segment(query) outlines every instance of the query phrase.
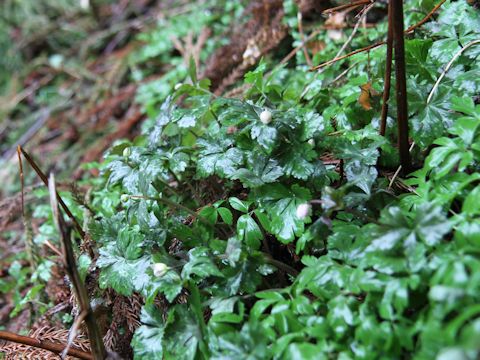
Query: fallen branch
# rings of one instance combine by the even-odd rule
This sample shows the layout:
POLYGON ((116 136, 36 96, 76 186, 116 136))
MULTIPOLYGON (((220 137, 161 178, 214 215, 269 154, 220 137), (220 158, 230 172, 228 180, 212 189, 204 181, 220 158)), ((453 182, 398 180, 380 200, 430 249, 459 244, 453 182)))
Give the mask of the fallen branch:
MULTIPOLYGON (((60 355, 63 350, 65 349, 65 345, 36 339, 36 338, 25 336, 20 335, 6 331, 0 331, 0 339, 42 349, 47 350, 60 355)), ((70 348, 66 354, 82 359, 89 360, 93 360, 92 355, 86 352, 74 348, 70 348)))

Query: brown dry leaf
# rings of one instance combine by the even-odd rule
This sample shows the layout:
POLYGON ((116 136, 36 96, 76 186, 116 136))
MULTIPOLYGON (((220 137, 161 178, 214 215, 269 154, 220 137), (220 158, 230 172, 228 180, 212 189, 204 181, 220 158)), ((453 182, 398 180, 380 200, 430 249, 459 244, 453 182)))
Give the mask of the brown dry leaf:
POLYGON ((367 83, 360 86, 361 92, 358 101, 362 108, 366 110, 371 110, 372 106, 371 102, 372 98, 380 95, 380 93, 373 88, 370 82, 367 82, 367 83))
POLYGON ((324 24, 325 28, 330 29, 342 29, 346 27, 345 17, 347 12, 343 11, 344 12, 337 12, 333 14, 331 14, 324 24))
POLYGON ((343 36, 343 30, 340 29, 345 28, 347 24, 345 20, 346 12, 337 12, 330 15, 328 19, 325 21, 324 25, 327 30, 327 36, 331 39, 336 41, 340 40, 343 36))

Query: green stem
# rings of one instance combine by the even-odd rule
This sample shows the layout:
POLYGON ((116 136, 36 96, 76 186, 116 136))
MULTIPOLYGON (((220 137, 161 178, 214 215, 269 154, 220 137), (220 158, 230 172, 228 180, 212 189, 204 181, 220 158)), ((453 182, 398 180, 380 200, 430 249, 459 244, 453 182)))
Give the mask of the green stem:
POLYGON ((298 277, 299 271, 288 265, 278 260, 274 259, 267 254, 264 254, 264 258, 266 262, 272 265, 294 277, 298 277))
POLYGON ((197 319, 199 325, 201 336, 199 340, 199 346, 201 351, 205 357, 205 358, 209 358, 209 354, 208 347, 204 340, 206 337, 206 326, 205 321, 203 316, 201 300, 200 296, 200 292, 197 286, 193 281, 189 281, 187 285, 191 295, 190 298, 190 306, 197 319))
POLYGON ((136 195, 131 195, 130 198, 135 199, 145 199, 150 200, 157 201, 176 209, 182 210, 188 213, 194 217, 194 218, 198 218, 200 221, 206 225, 211 226, 211 224, 204 218, 198 215, 196 212, 185 206, 165 198, 157 197, 151 197, 136 195))

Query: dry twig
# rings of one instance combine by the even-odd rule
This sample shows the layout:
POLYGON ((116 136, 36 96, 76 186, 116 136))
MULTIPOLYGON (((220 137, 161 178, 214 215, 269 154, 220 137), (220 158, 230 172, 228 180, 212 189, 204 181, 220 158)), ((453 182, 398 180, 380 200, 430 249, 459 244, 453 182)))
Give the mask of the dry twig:
MULTIPOLYGON (((25 158, 29 163, 35 171, 45 185, 48 186, 48 180, 46 176, 33 159, 23 148, 19 145, 17 149, 18 153, 22 153, 25 158)), ((80 225, 76 219, 66 205, 63 200, 57 192, 56 195, 58 202, 61 206, 74 225, 74 226, 82 238, 82 240, 85 236, 85 233, 80 225)))
POLYGON ((358 0, 360 1, 355 1, 348 4, 344 4, 339 6, 327 9, 322 12, 324 14, 329 14, 340 11, 347 10, 345 9, 352 10, 360 6, 365 5, 371 4, 375 2, 375 0, 358 0))
POLYGON ((100 331, 95 319, 94 314, 91 308, 87 290, 79 274, 70 237, 70 233, 63 217, 60 211, 59 204, 59 197, 56 189, 54 176, 51 173, 48 181, 48 185, 54 220, 60 235, 63 257, 63 261, 65 269, 71 280, 78 303, 79 303, 82 314, 85 314, 85 324, 86 322, 93 358, 96 360, 103 360, 106 356, 106 352, 100 331))
POLYGON ((373 3, 363 9, 361 13, 361 14, 352 31, 352 32, 347 40, 342 46, 337 53, 335 57, 336 58, 340 56, 340 55, 347 47, 353 39, 360 25, 366 17, 366 16, 371 8, 373 7, 374 3, 373 3))
MULTIPOLYGON (((375 43, 366 47, 353 51, 347 54, 330 60, 316 66, 310 69, 310 71, 314 71, 330 65, 334 63, 357 54, 371 50, 386 44, 386 41, 382 41, 375 43)), ((409 34, 422 25, 427 22, 446 0, 441 0, 422 20, 406 29, 404 34, 409 34)))

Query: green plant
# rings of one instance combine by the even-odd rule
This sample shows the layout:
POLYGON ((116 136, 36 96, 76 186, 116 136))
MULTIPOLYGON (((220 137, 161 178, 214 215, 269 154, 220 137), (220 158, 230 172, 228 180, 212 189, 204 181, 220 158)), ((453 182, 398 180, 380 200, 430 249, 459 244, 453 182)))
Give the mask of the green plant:
MULTIPOLYGON (((368 93, 369 107, 358 100, 365 89, 381 90, 384 85, 384 52, 379 49, 338 62, 318 73, 306 72, 304 53, 298 52, 295 66, 281 66, 267 57, 245 75, 244 99, 234 99, 211 94, 209 80, 198 80, 194 62, 169 72, 158 82, 142 87, 137 96, 149 118, 144 124, 141 136, 112 146, 99 166, 103 177, 95 179, 90 206, 97 216, 88 218, 88 232, 98 247, 99 288, 113 290, 124 297, 140 294, 145 301, 131 345, 137 359, 333 359, 476 359, 479 355, 480 295, 479 218, 480 106, 473 101, 479 90, 478 47, 466 49, 442 81, 444 66, 461 47, 479 36, 480 13, 463 1, 447 1, 437 17, 405 40, 410 137, 416 142, 410 153, 416 170, 403 180, 391 175, 399 165, 393 111, 388 112, 385 137, 378 134, 380 115, 373 91, 368 93)), ((147 45, 139 54, 139 64, 173 45, 166 39, 144 34, 147 45)), ((405 5, 406 22, 415 23, 434 6, 431 1, 412 1, 405 5)), ((340 46, 322 32, 315 39, 329 44, 311 59, 316 63, 333 58, 340 46)), ((365 29, 352 41, 355 47, 365 46, 387 31, 384 22, 375 28, 365 29)), ((300 38, 294 2, 285 1, 285 20, 297 42, 300 38)), ((183 33, 192 21, 180 16, 171 20, 183 33)), ((175 33, 168 25, 165 31, 175 33)))
MULTIPOLYGON (((245 76, 249 88, 247 101, 216 97, 208 92, 208 82, 198 82, 192 74, 192 85, 182 84, 161 107, 153 125, 132 144, 119 145, 110 151, 103 166, 110 190, 123 193, 122 211, 91 225, 92 234, 102 247, 98 264, 101 269, 101 287, 110 287, 124 295, 139 291, 145 298, 140 327, 131 343, 138 358, 313 358, 333 356, 343 358, 401 358, 408 355, 420 359, 442 358, 453 352, 469 359, 478 355, 478 289, 476 273, 480 264, 474 244, 478 241, 478 207, 474 199, 478 196, 478 108, 464 92, 474 95, 477 81, 457 87, 450 86, 471 71, 477 71, 468 52, 458 63, 458 75, 442 84, 434 101, 425 107, 426 91, 436 81, 436 66, 447 59, 437 57, 441 39, 416 38, 405 42, 408 67, 417 66, 417 72, 409 71, 408 87, 414 128, 412 135, 419 146, 436 145, 426 159, 425 166, 404 183, 414 192, 396 197, 379 174, 378 163, 390 166, 398 163, 388 139, 392 126, 387 127, 387 140, 377 135, 375 113, 358 106, 355 86, 381 80, 381 57, 371 53, 369 69, 358 64, 339 87, 324 87, 336 73, 330 69, 321 75, 305 75, 302 69, 278 69, 266 76, 267 61, 245 76), (329 151, 343 162, 343 177, 319 159, 329 151), (161 294, 172 305, 160 309, 154 300, 161 294), (312 79, 319 82, 320 91, 310 94, 312 79), (450 137, 442 137, 448 122, 450 137), (182 96, 182 107, 174 104, 182 96)), ((478 14, 458 2, 451 2, 428 29, 447 27, 461 22, 448 17, 461 7, 469 13, 470 23, 459 25, 466 34, 477 31, 478 14)))

